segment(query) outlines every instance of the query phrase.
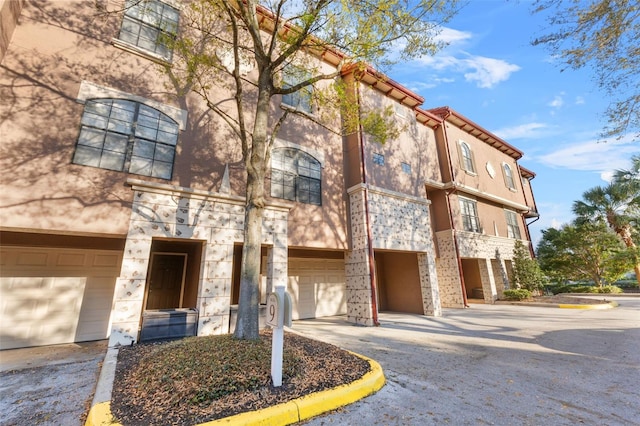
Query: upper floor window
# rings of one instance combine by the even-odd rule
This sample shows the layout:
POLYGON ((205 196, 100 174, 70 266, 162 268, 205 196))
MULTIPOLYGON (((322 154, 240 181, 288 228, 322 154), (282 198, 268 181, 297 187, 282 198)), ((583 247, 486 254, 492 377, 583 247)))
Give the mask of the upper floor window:
POLYGON ((385 159, 384 155, 377 153, 373 153, 373 155, 372 160, 374 164, 383 166, 385 163, 385 159))
POLYGON ((513 211, 509 210, 505 210, 505 213, 507 225, 507 234, 509 238, 521 239, 520 229, 518 225, 518 215, 513 211))
POLYGON ((321 205, 321 166, 320 162, 310 155, 298 149, 290 148, 273 149, 272 158, 271 187, 271 196, 275 198, 280 198, 298 202, 317 205, 321 205))
MULTIPOLYGON (((304 87, 295 92, 282 95, 282 103, 303 112, 309 113, 313 112, 312 104, 313 86, 309 85, 309 86, 304 87)), ((283 88, 289 88, 309 78, 311 73, 307 70, 291 66, 286 69, 283 73, 283 88)))
POLYGON ((516 189, 515 182, 512 169, 511 168, 509 164, 505 163, 503 163, 503 170, 505 182, 506 186, 510 189, 514 190, 516 189))
POLYGON ((407 174, 411 174, 411 166, 409 163, 403 162, 401 164, 401 168, 403 172, 407 174))
POLYGON ((86 101, 81 123, 81 127, 74 156, 72 163, 166 179, 171 179, 179 126, 175 121, 160 111, 138 102, 122 99, 94 99, 86 101))
POLYGON ((465 231, 474 232, 481 232, 480 223, 477 210, 477 202, 474 200, 464 198, 460 198, 460 204, 463 227, 465 231))
POLYGON ((179 17, 179 11, 175 8, 156 0, 126 0, 125 7, 125 12, 118 39, 166 59, 170 60, 172 55, 169 45, 177 32, 179 17))
POLYGON ((476 171, 474 162, 473 153, 469 145, 465 141, 460 141, 459 145, 460 151, 461 165, 464 170, 471 173, 475 173, 476 171))

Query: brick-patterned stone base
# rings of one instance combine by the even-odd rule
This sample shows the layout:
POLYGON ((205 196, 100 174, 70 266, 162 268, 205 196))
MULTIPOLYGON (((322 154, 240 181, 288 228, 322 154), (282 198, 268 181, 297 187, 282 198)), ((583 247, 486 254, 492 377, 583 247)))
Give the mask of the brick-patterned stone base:
MULTIPOLYGON (((202 259, 201 274, 198 284, 197 306, 199 315, 198 335, 220 334, 229 332, 229 324, 233 259, 233 244, 243 242, 244 216, 244 198, 221 194, 201 192, 162 185, 137 182, 132 186, 135 192, 129 228, 120 275, 116 287, 112 317, 112 328, 109 345, 126 345, 136 341, 142 313, 152 240, 158 238, 205 241, 202 259)), ((287 223, 288 209, 283 207, 267 207, 263 220, 263 244, 271 244, 267 271, 268 280, 281 285, 287 281, 287 223)))
POLYGON ((361 185, 349 189, 350 201, 350 218, 352 250, 346 254, 347 306, 348 321, 364 325, 373 325, 371 279, 369 261, 369 240, 367 234, 367 219, 370 220, 373 249, 395 250, 418 253, 420 281, 425 315, 441 316, 441 305, 433 239, 431 233, 429 209, 429 201, 382 189, 361 185), (369 219, 366 215, 365 200, 368 200, 369 219))

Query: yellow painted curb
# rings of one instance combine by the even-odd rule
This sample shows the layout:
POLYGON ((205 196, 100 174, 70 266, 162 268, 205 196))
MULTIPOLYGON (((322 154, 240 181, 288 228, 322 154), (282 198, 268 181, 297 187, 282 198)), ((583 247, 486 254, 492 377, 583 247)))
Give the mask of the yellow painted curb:
MULTIPOLYGON (((198 426, 219 426, 223 425, 244 426, 271 426, 292 424, 338 408, 352 403, 376 392, 384 386, 385 378, 381 367, 376 361, 352 352, 352 354, 368 361, 372 370, 361 378, 351 383, 331 389, 310 394, 294 400, 259 410, 240 414, 204 423, 198 426)), ((123 426, 114 420, 110 410, 110 402, 103 402, 92 406, 84 426, 123 426)))
POLYGON ((114 420, 110 410, 110 401, 106 402, 102 402, 95 405, 90 409, 89 413, 85 422, 85 426, 105 426, 109 425, 114 426, 122 426, 114 420))
POLYGON ((559 304, 558 307, 568 309, 596 309, 601 310, 614 308, 618 306, 618 303, 614 301, 603 304, 581 304, 583 305, 577 304, 559 304))

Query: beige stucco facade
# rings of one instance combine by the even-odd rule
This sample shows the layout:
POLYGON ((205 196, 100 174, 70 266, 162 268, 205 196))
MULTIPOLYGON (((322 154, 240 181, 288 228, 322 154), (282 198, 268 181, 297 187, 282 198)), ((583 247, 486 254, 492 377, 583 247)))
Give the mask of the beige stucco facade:
MULTIPOLYGON (((87 338, 109 338, 111 346, 139 341, 146 317, 155 310, 195 311, 197 335, 229 333, 238 299, 240 255, 244 238, 245 172, 240 145, 223 121, 209 111, 196 94, 172 95, 172 84, 159 68, 158 59, 118 40, 122 14, 97 15, 92 2, 0 2, 1 36, 0 168, 0 228, 3 262, 10 258, 11 268, 1 271, 2 292, 10 292, 17 305, 0 312, 3 318, 29 317, 29 311, 18 311, 19 300, 40 301, 37 292, 21 292, 20 285, 34 288, 68 283, 78 301, 83 288, 98 288, 89 297, 100 298, 101 313, 90 333, 75 333, 74 319, 64 322, 70 326, 46 342, 62 343, 87 338), (75 159, 87 107, 94 99, 118 99, 155 110, 177 127, 177 140, 169 179, 79 164, 75 159), (73 268, 57 261, 37 259, 66 259, 84 250, 95 254, 73 268), (108 255, 112 262, 94 278, 90 262, 108 255), (163 284, 179 295, 165 300, 163 284)), ((383 145, 360 131, 341 136, 339 114, 290 115, 278 133, 272 149, 299 153, 319 165, 321 196, 316 204, 270 196, 275 174, 270 168, 265 184, 268 196, 262 230, 262 302, 274 286, 283 285, 293 294, 298 318, 342 314, 356 324, 376 325, 378 311, 385 310, 440 316, 444 307, 463 307, 475 288, 482 288, 485 303, 492 303, 508 285, 508 274, 515 238, 510 237, 504 210, 515 212, 522 241, 528 240, 526 219, 537 215, 530 181, 536 174, 518 167, 521 152, 450 109, 421 110, 425 99, 369 68, 356 78, 347 68, 341 76, 364 108, 393 107, 400 134, 383 145), (465 232, 459 198, 476 201, 480 232, 465 232), (473 152, 476 168, 472 174, 461 169, 459 141, 465 141, 473 152), (505 164, 517 174, 515 188, 506 188, 502 171, 505 164)), ((42 344, 35 336, 0 336, 4 348, 42 344)), ((325 71, 336 71, 336 63, 311 56, 305 63, 325 71)), ((288 107, 276 96, 271 105, 272 120, 277 120, 288 107)), ((210 92, 211 101, 227 102, 230 94, 217 85, 210 92)), ((76 323, 86 320, 79 300, 76 323)), ((55 317, 53 307, 40 320, 55 317)))

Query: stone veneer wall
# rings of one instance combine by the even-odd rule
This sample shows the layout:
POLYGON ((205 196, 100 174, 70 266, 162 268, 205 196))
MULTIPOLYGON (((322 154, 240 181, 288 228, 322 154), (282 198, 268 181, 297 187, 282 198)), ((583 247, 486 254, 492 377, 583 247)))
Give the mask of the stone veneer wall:
MULTIPOLYGON (((397 193, 379 188, 367 186, 373 245, 374 249, 396 250, 417 252, 424 311, 426 315, 441 316, 441 309, 433 241, 431 234, 431 230, 428 200, 397 193)), ((352 250, 345 255, 348 300, 347 311, 348 320, 359 324, 372 325, 371 294, 368 254, 369 249, 366 230, 365 187, 361 185, 349 189, 350 199, 352 250)))
MULTIPOLYGON (((112 315, 112 327, 109 345, 126 345, 136 341, 141 317, 152 243, 153 238, 200 240, 204 245, 198 288, 197 304, 199 312, 198 335, 222 334, 228 332, 234 243, 244 241, 244 198, 212 193, 192 191, 163 185, 138 183, 132 186, 135 192, 120 276, 117 280, 112 315)), ((270 245, 267 269, 269 282, 273 285, 286 285, 287 275, 287 225, 288 207, 268 207, 263 218, 263 244, 270 245)))
POLYGON ((439 251, 439 256, 436 260, 437 273, 441 299, 443 307, 454 308, 464 308, 464 299, 462 293, 459 268, 452 230, 444 230, 436 233, 436 237, 439 251))
MULTIPOLYGON (((485 302, 490 303, 501 297, 504 289, 509 288, 509 283, 506 271, 505 260, 513 259, 513 250, 516 239, 492 236, 464 231, 457 231, 456 235, 460 257, 478 259, 485 302)), ((440 255, 438 259, 438 277, 444 307, 463 307, 462 293, 454 244, 451 230, 437 232, 440 255)), ((527 240, 522 243, 528 244, 527 240)))

